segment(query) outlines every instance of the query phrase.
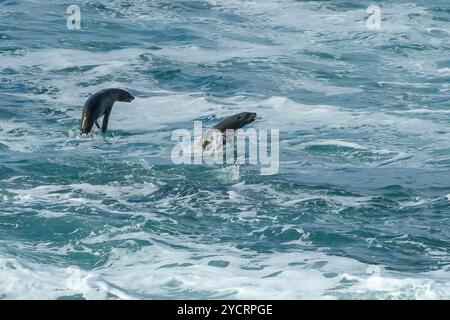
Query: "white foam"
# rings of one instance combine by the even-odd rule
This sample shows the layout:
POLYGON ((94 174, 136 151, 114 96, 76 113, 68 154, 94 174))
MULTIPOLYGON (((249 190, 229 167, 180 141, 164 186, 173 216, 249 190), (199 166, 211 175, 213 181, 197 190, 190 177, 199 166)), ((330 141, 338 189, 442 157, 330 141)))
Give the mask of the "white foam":
MULTIPOLYGON (((257 192, 274 205, 282 207, 295 207, 297 204, 309 201, 322 200, 328 203, 332 207, 338 208, 341 210, 351 207, 359 207, 364 205, 371 200, 371 197, 348 196, 338 196, 325 194, 319 191, 315 193, 301 190, 293 190, 290 192, 283 192, 278 190, 272 186, 264 184, 248 184, 241 182, 233 185, 232 187, 237 193, 241 195, 246 192, 257 192)), ((241 203, 244 204, 248 202, 244 198, 241 203)), ((238 197, 235 201, 238 201, 238 197)))
POLYGON ((313 146, 334 146, 353 149, 367 150, 367 148, 359 144, 347 141, 337 140, 332 139, 328 139, 326 140, 320 140, 303 143, 301 145, 302 148, 305 148, 313 146))
POLYGON ((382 166, 394 163, 399 161, 408 160, 414 157, 414 155, 405 153, 404 152, 400 152, 400 153, 392 158, 382 162, 378 164, 378 166, 382 166))
POLYGON ((43 266, 11 258, 0 258, 0 283, 3 295, 7 298, 34 299, 38 298, 51 299, 79 294, 88 299, 116 298, 120 299, 157 298, 171 297, 175 294, 179 297, 191 298, 195 292, 211 298, 224 297, 242 299, 308 299, 369 298, 391 299, 396 298, 419 299, 435 299, 448 297, 450 292, 447 272, 441 271, 415 275, 411 277, 406 274, 389 272, 379 267, 377 274, 370 271, 377 268, 347 258, 335 257, 318 252, 305 252, 262 254, 253 254, 249 252, 241 252, 231 247, 210 245, 190 244, 193 251, 176 250, 163 245, 150 246, 135 252, 117 248, 113 250, 110 261, 107 266, 89 270, 80 270, 74 267, 66 268, 48 265, 43 266), (210 261, 225 261, 224 267, 217 267, 210 261))
MULTIPOLYGON (((127 185, 123 186, 117 184, 105 185, 93 185, 85 183, 81 184, 57 185, 48 185, 27 189, 5 189, 9 194, 9 202, 15 205, 27 207, 38 204, 49 204, 53 205, 56 203, 60 206, 64 206, 65 210, 61 211, 49 210, 43 209, 38 212, 40 216, 46 218, 50 218, 73 214, 68 208, 77 208, 82 205, 89 206, 97 210, 103 210, 120 214, 122 212, 113 210, 108 205, 104 204, 102 200, 106 199, 112 199, 124 205, 129 205, 127 201, 130 195, 144 197, 149 195, 157 191, 158 187, 152 183, 148 182, 140 184, 127 185)), ((153 215, 140 212, 143 216, 153 216, 153 215)))
POLYGON ((106 52, 92 52, 69 49, 51 49, 49 50, 21 51, 21 55, 1 55, 4 62, 3 66, 18 68, 28 67, 39 67, 45 71, 56 71, 68 68, 76 68, 93 65, 94 69, 88 72, 95 73, 95 68, 105 66, 118 67, 123 66, 141 54, 148 52, 142 49, 122 49, 106 52))
POLYGON ((450 75, 450 68, 442 68, 437 70, 439 74, 443 76, 447 76, 450 75))
POLYGON ((434 114, 432 113, 441 114, 445 114, 450 113, 450 110, 446 109, 427 109, 421 108, 419 109, 413 109, 401 111, 394 111, 397 113, 407 113, 426 114, 434 114))
POLYGON ((17 121, 13 119, 8 121, 0 121, 0 143, 7 146, 9 150, 20 152, 25 152, 27 153, 35 151, 41 146, 43 145, 43 141, 37 137, 37 133, 35 129, 26 123, 17 121))
POLYGON ((197 97, 185 94, 174 94, 170 95, 159 96, 148 98, 136 98, 132 106, 124 106, 124 109, 119 107, 114 109, 114 116, 110 121, 111 127, 118 127, 125 126, 129 129, 147 129, 154 125, 161 125, 173 123, 180 123, 193 120, 201 116, 209 116, 213 115, 218 111, 213 107, 220 107, 208 101, 203 97, 197 97))

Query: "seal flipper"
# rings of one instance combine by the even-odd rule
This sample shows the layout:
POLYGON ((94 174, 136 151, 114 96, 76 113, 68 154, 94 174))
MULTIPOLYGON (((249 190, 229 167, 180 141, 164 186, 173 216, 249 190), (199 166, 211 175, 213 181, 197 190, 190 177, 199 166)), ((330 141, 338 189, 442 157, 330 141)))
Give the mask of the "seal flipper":
POLYGON ((102 127, 101 129, 103 133, 107 130, 108 123, 110 114, 112 109, 112 107, 108 109, 105 112, 103 119, 102 127))

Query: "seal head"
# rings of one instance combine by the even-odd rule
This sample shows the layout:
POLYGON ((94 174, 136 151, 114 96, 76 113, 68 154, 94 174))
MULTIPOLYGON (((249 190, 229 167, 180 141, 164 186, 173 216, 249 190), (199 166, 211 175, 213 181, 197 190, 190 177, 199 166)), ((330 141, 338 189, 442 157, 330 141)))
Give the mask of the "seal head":
POLYGON ((130 102, 134 100, 136 98, 133 96, 128 92, 124 90, 121 93, 120 91, 119 96, 117 101, 122 102, 130 102))

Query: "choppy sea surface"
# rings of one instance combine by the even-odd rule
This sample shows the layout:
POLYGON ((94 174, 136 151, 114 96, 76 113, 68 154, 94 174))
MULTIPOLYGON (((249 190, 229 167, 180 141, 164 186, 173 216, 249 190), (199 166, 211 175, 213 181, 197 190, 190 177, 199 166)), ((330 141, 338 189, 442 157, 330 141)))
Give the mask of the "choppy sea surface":
POLYGON ((111 0, 90 1, 0 0, 0 298, 7 299, 218 299, 449 299, 450 293, 450 3, 446 1, 386 1, 381 3, 381 30, 369 30, 366 25, 368 1, 219 0, 215 1, 111 0), (280 129, 280 169, 276 175, 261 175, 256 165, 178 165, 171 163, 172 133, 176 128, 192 130, 195 119, 210 127, 224 117, 242 111, 258 112, 253 129, 280 129), (82 105, 91 94, 108 87, 126 88, 137 98, 131 103, 115 103, 106 135, 96 131, 89 137, 79 137, 82 105), (81 8, 81 30, 68 30, 66 8, 73 3, 81 8))

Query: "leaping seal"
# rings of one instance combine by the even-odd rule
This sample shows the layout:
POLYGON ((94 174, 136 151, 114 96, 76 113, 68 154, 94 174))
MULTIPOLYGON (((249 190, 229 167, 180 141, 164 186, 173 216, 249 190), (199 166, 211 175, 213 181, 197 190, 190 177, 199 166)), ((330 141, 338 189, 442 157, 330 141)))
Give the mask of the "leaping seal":
POLYGON ((230 129, 233 130, 237 130, 254 121, 256 117, 257 113, 247 112, 243 112, 238 114, 233 115, 226 118, 217 124, 206 133, 203 139, 202 146, 203 150, 211 143, 214 135, 213 133, 218 131, 222 133, 224 138, 223 142, 226 143, 225 137, 226 131, 230 129))
POLYGON ((107 130, 109 118, 113 105, 116 101, 123 102, 130 102, 135 99, 131 94, 124 90, 120 89, 113 88, 111 89, 105 89, 98 92, 90 97, 86 102, 83 109, 81 123, 81 134, 88 133, 91 131, 94 124, 100 129, 100 127, 97 120, 103 115, 103 121, 101 129, 103 133, 107 130))

